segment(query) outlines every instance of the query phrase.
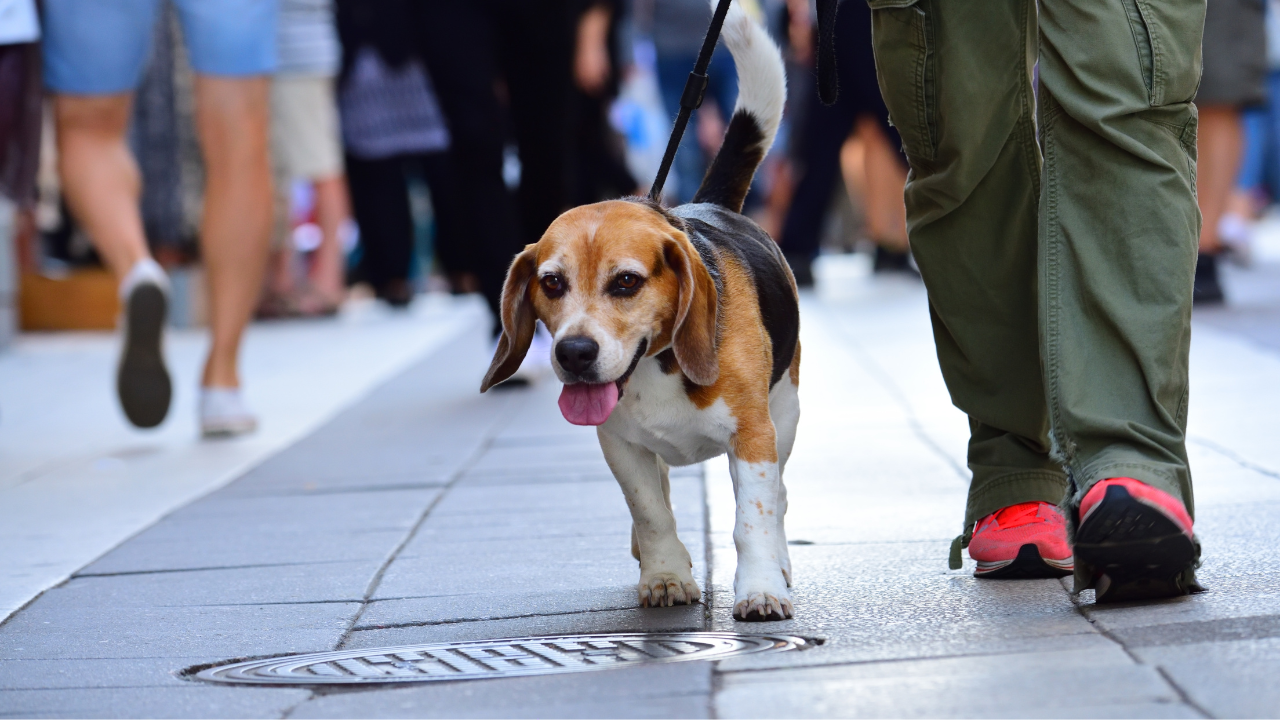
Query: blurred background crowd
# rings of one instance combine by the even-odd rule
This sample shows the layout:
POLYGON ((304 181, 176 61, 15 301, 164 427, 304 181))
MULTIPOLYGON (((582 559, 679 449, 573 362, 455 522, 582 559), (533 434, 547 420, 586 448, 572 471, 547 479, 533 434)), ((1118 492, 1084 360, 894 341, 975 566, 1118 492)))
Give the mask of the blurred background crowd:
MULTIPOLYGON (((509 258, 572 206, 646 191, 657 169, 684 84, 711 17, 705 0, 0 0, 0 270, 0 331, 112 327, 143 287, 165 294, 169 324, 209 326, 213 342, 202 380, 202 424, 208 435, 249 432, 257 422, 240 397, 236 357, 245 324, 256 319, 333 316, 351 298, 372 298, 399 309, 424 292, 480 293, 495 310, 509 258)), ((783 129, 753 186, 745 211, 778 240, 802 286, 814 284, 813 262, 821 253, 865 253, 874 272, 914 277, 901 194, 908 170, 877 88, 868 7, 859 0, 843 2, 836 22, 841 99, 831 108, 817 102, 814 80, 815 30, 810 0, 738 0, 770 30, 787 58, 790 90, 783 129)), ((1197 303, 1224 302, 1219 263, 1249 263, 1252 227, 1280 199, 1280 104, 1280 18, 1280 0, 1209 0, 1200 106, 1199 194, 1205 221, 1196 284, 1197 303)), ((735 71, 727 51, 714 55, 706 98, 684 138, 665 194, 671 205, 689 200, 719 143, 736 97, 735 71)), ((122 397, 128 417, 139 426, 156 425, 165 417, 145 402, 133 407, 122 397)))

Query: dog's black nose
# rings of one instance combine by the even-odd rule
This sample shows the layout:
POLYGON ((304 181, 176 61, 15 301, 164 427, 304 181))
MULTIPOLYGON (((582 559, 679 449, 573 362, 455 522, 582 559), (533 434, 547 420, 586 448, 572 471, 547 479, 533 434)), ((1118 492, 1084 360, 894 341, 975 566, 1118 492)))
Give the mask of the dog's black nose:
POLYGON ((557 345, 555 351, 557 360, 563 369, 576 375, 581 375, 591 368, 598 356, 599 346, 597 342, 587 336, 571 336, 560 341, 557 345))

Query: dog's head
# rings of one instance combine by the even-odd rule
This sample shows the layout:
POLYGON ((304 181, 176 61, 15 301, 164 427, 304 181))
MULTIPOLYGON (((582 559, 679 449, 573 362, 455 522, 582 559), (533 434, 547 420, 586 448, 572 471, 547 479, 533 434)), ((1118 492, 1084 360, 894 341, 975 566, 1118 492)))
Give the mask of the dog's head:
POLYGON ((567 419, 577 424, 598 425, 606 420, 639 358, 671 348, 683 374, 696 384, 711 385, 719 375, 716 353, 717 290, 711 276, 688 237, 658 209, 639 202, 611 201, 576 208, 561 215, 536 244, 529 245, 513 260, 502 295, 502 335, 481 392, 513 375, 527 353, 537 320, 541 320, 553 336, 552 364, 557 375, 567 386, 559 404, 567 419))

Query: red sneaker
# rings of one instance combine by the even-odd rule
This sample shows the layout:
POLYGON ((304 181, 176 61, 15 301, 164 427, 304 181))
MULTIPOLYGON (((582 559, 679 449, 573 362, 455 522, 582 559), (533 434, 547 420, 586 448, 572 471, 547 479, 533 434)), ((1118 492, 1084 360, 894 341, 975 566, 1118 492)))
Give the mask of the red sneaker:
POLYGON ((1076 533, 1074 550, 1082 565, 1092 576, 1089 586, 1095 589, 1097 602, 1151 599, 1185 595, 1202 590, 1195 580, 1193 570, 1199 554, 1192 527, 1193 523, 1183 503, 1166 493, 1132 478, 1121 477, 1100 481, 1086 494, 1079 508, 1080 522, 1076 533))
POLYGON ((1065 520, 1056 506, 1046 502, 1026 502, 1004 508, 979 520, 969 545, 969 554, 977 563, 975 577, 997 579, 1053 578, 1070 575, 1074 568, 1072 552, 1068 543, 1065 520))

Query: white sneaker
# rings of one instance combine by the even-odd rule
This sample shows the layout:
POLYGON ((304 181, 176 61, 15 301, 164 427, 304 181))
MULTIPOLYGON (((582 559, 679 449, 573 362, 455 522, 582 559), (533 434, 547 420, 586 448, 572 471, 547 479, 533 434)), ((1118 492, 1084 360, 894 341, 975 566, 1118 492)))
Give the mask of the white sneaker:
POLYGON ((137 262, 125 277, 119 289, 122 308, 121 328, 123 336, 122 351, 117 370, 117 394, 126 417, 137 427, 150 428, 159 425, 167 415, 172 395, 171 379, 163 357, 163 332, 167 314, 169 281, 163 269, 150 257, 137 262))
POLYGON ((510 387, 534 384, 552 372, 551 364, 552 338, 549 332, 541 322, 537 321, 534 334, 528 351, 520 366, 508 380, 504 381, 503 385, 510 383, 510 387))
POLYGON ((239 388, 202 387, 200 391, 199 416, 202 437, 208 438, 232 437, 253 432, 257 427, 257 417, 247 408, 239 388))

